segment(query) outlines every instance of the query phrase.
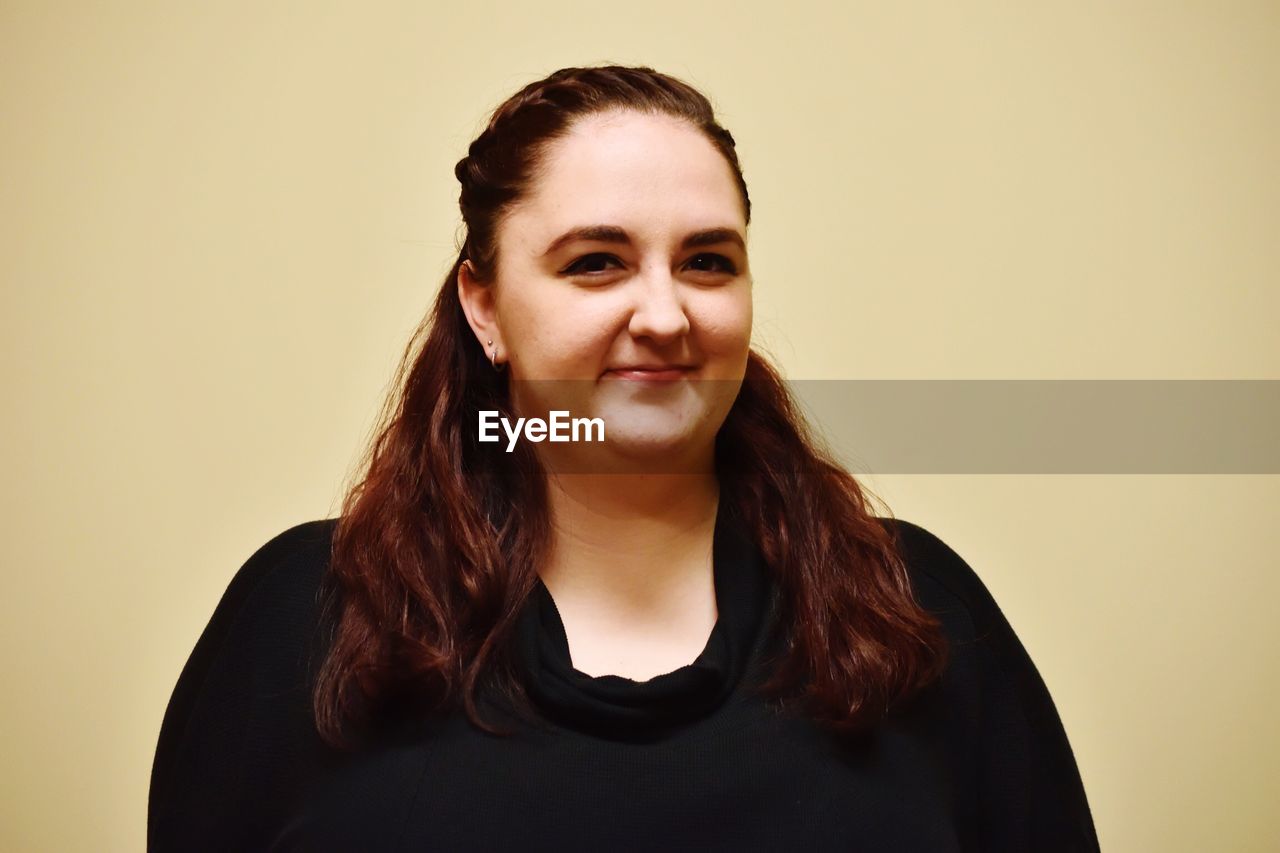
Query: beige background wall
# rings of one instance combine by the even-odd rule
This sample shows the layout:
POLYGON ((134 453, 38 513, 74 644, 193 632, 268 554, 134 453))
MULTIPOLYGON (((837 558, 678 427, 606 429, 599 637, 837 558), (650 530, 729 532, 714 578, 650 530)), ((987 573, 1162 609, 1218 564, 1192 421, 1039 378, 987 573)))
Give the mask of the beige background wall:
MULTIPOLYGON (((705 88, 738 139, 756 212, 751 231, 759 337, 793 378, 1280 378, 1280 163, 1280 9, 1274 2, 850 3, 533 3, 41 3, 0 3, 0 338, 5 417, 0 421, 3 539, 0 849, 9 850, 141 850, 149 769, 161 716, 179 670, 232 574, 256 547, 291 524, 332 514, 404 341, 434 295, 454 253, 457 187, 451 170, 491 107, 522 84, 562 66, 610 61, 653 65, 705 88)), ((1118 851, 1276 850, 1278 632, 1271 612, 1280 594, 1277 476, 880 476, 867 479, 898 515, 926 526, 952 545, 985 579, 1049 682, 1077 754, 1105 850, 1118 851)))

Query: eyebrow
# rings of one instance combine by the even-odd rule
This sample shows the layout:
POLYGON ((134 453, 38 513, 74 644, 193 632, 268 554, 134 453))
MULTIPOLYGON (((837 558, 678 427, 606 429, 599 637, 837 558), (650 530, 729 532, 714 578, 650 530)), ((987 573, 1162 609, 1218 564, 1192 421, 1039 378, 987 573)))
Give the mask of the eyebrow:
MULTIPOLYGON (((573 228, 558 237, 544 250, 543 257, 547 256, 568 243, 578 240, 625 244, 631 244, 630 236, 624 228, 611 225, 590 225, 573 228)), ((746 247, 743 237, 735 228, 721 228, 704 229, 689 234, 680 245, 684 249, 718 244, 727 242, 735 244, 745 251, 746 247)))

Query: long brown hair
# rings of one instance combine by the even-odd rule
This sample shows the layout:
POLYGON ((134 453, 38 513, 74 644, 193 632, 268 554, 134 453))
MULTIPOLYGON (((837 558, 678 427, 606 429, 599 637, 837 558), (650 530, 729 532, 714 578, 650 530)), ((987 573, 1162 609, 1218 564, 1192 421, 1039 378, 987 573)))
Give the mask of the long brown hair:
MULTIPOLYGON (((739 185, 746 221, 750 222, 750 201, 732 135, 717 123, 709 100, 685 82, 649 68, 610 66, 565 68, 526 86, 501 105, 456 167, 466 237, 429 313, 407 345, 377 428, 360 464, 361 478, 346 494, 336 527, 323 598, 334 627, 313 695, 317 730, 334 747, 352 749, 353 734, 398 700, 430 714, 460 705, 474 725, 497 735, 506 731, 480 715, 477 691, 492 680, 510 697, 526 697, 509 659, 507 639, 532 589, 549 540, 546 477, 532 451, 494 454, 479 448, 472 426, 477 409, 497 410, 509 418, 507 376, 494 371, 466 321, 455 285, 460 264, 469 259, 480 282, 493 282, 498 264, 496 231, 505 212, 527 192, 547 145, 568 133, 575 119, 619 108, 670 114, 701 130, 726 158, 739 185)), ((721 490, 753 536, 780 587, 779 614, 787 642, 761 693, 800 709, 838 735, 864 731, 939 676, 948 654, 938 621, 915 602, 905 566, 887 528, 870 512, 867 492, 814 440, 780 375, 757 351, 751 350, 742 387, 716 439, 716 464, 721 490)))

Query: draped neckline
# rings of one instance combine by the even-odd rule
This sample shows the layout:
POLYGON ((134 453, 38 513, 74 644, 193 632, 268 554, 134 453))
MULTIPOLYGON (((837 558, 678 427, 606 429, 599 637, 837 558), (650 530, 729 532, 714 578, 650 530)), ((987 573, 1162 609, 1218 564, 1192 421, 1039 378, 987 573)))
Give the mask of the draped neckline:
POLYGON ((607 737, 623 739, 651 736, 699 719, 721 705, 741 682, 763 628, 774 589, 768 568, 744 526, 721 497, 713 537, 713 576, 718 617, 703 649, 691 663, 642 681, 611 674, 592 676, 573 668, 565 628, 550 591, 539 577, 516 626, 517 661, 524 671, 526 692, 543 714, 559 724, 607 737))

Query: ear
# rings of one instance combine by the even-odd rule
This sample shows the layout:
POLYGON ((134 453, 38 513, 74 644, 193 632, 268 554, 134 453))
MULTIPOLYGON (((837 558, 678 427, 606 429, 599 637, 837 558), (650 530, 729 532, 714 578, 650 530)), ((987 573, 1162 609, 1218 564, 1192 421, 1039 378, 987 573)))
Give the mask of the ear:
POLYGON ((457 280, 458 296, 469 325, 487 356, 496 346, 500 353, 504 348, 497 322, 495 290, 492 284, 484 284, 476 280, 470 261, 466 260, 458 267, 457 280))

